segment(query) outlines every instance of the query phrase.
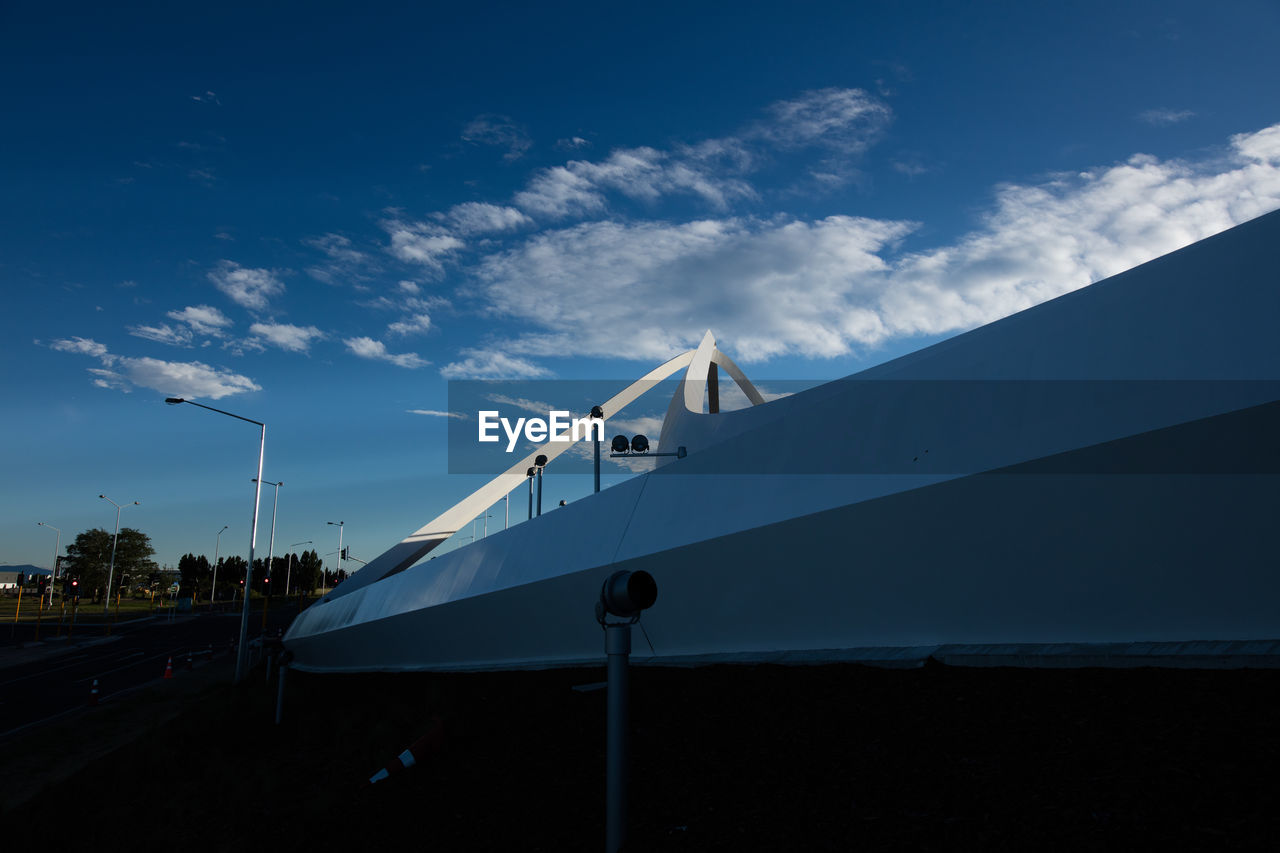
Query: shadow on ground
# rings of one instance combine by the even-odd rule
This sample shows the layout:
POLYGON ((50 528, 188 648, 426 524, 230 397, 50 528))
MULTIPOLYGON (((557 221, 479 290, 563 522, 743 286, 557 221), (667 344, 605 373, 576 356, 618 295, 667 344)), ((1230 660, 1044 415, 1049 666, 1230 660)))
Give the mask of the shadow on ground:
MULTIPOLYGON (((886 670, 845 664, 815 667, 721 666, 696 669, 633 668, 632 850, 1065 849, 1269 849, 1280 828, 1274 797, 1280 738, 1274 719, 1280 671, 966 669, 931 664, 915 670, 886 670)), ((169 701, 174 713, 119 708, 112 726, 134 726, 127 742, 7 813, 9 849, 53 838, 43 821, 10 818, 53 814, 58 846, 91 845, 94 850, 137 849, 141 837, 194 850, 375 848, 412 841, 439 850, 595 851, 603 847, 604 691, 578 692, 571 687, 604 680, 604 669, 467 675, 289 676, 285 726, 273 726, 275 692, 260 667, 246 684, 236 689, 212 683, 169 701), (370 788, 367 779, 426 732, 436 714, 445 720, 445 748, 414 768, 370 788)), ((67 726, 103 726, 107 708, 29 736, 17 751, 75 750, 67 726)))

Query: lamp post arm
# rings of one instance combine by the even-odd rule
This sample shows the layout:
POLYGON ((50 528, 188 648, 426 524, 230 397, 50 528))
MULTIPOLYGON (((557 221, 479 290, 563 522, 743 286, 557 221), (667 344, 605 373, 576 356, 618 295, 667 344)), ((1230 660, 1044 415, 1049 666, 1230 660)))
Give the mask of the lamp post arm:
MULTIPOLYGON (((263 427, 265 430, 265 425, 261 422, 232 413, 183 398, 169 398, 165 401, 170 404, 181 403, 185 403, 225 415, 263 427)), ((261 469, 259 472, 259 479, 261 476, 261 469)))

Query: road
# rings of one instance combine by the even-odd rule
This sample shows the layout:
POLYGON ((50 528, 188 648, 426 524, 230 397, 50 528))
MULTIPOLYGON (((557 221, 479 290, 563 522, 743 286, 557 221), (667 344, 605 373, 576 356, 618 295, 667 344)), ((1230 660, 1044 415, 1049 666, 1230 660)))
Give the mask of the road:
MULTIPOLYGON (((93 679, 99 681, 99 702, 110 701, 111 697, 162 678, 168 659, 173 657, 175 669, 184 666, 187 654, 212 650, 219 655, 226 655, 239 634, 241 615, 234 613, 178 616, 173 622, 158 618, 116 625, 108 638, 103 627, 77 632, 76 638, 45 642, 34 659, 0 669, 0 739, 19 734, 88 705, 93 679), (59 643, 67 647, 67 651, 55 653, 59 643)), ((297 612, 297 604, 274 606, 268 616, 268 633, 287 627, 297 612)), ((249 638, 261 635, 261 614, 251 613, 249 638)))

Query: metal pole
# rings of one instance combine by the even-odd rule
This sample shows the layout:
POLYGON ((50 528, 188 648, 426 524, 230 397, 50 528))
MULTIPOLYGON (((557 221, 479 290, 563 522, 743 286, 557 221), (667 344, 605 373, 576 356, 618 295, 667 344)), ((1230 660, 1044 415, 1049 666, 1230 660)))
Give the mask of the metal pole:
POLYGON ((269 554, 265 566, 264 602, 262 628, 265 635, 267 620, 267 609, 269 601, 270 590, 269 585, 272 568, 276 514, 278 507, 278 493, 283 481, 273 483, 267 480, 267 484, 273 485, 275 489, 271 530, 269 540, 269 554))
POLYGON ((509 528, 509 514, 510 493, 508 492, 504 497, 505 507, 504 530, 509 528))
POLYGON ((606 853, 616 853, 622 849, 626 839, 627 813, 627 792, 629 753, 628 733, 629 723, 629 655, 631 648, 631 631, 629 623, 609 623, 605 625, 608 681, 607 693, 606 782, 606 853))
MULTIPOLYGON (((113 537, 113 545, 110 563, 108 583, 105 591, 104 600, 104 608, 103 612, 104 616, 108 615, 110 611, 110 592, 114 576, 114 559, 116 552, 116 546, 118 538, 119 522, 122 506, 104 495, 100 495, 100 498, 105 500, 117 507, 117 516, 115 530, 113 537)), ((135 501, 134 506, 140 502, 135 501)))
POLYGON ((598 493, 600 490, 601 446, 601 440, 597 437, 594 441, 594 492, 598 493))
POLYGON ((261 483, 265 451, 265 424, 261 424, 260 450, 257 473, 255 480, 255 497, 252 517, 250 551, 245 580, 245 594, 243 598, 242 616, 239 635, 235 680, 238 684, 243 678, 247 668, 248 650, 247 640, 250 608, 249 607, 253 567, 256 545, 256 536, 259 513, 261 483))
POLYGON ((531 520, 533 516, 533 476, 529 476, 529 489, 528 512, 528 518, 531 520))
POLYGON ((211 591, 210 605, 212 610, 216 596, 216 582, 218 566, 218 560, 220 552, 220 537, 223 532, 228 529, 229 525, 225 525, 217 534, 215 548, 215 559, 213 569, 213 584, 211 591))
POLYGON ((57 579, 57 575, 60 547, 60 529, 43 522, 38 522, 38 526, 45 526, 55 530, 57 534, 52 566, 51 567, 51 577, 49 585, 49 605, 52 609, 53 593, 53 586, 57 579))
POLYGON ((540 466, 537 470, 537 514, 540 518, 542 507, 542 469, 540 466))

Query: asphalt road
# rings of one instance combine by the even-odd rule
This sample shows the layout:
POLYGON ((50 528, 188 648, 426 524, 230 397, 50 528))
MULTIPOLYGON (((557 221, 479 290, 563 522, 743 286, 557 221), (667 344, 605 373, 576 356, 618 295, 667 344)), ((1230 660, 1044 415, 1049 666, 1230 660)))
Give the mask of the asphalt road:
MULTIPOLYGON (((159 617, 115 626, 109 638, 101 626, 79 630, 73 639, 48 640, 32 652, 29 646, 23 656, 36 658, 0 669, 0 740, 26 731, 88 705, 93 679, 99 680, 99 703, 163 677, 168 658, 173 657, 175 669, 185 666, 186 654, 212 651, 216 655, 227 655, 238 636, 241 617, 239 613, 183 615, 171 622, 159 617)), ((296 604, 273 607, 268 614, 268 634, 287 627, 297 612, 296 604)), ((261 614, 256 612, 250 616, 249 635, 251 640, 262 633, 261 614)))

